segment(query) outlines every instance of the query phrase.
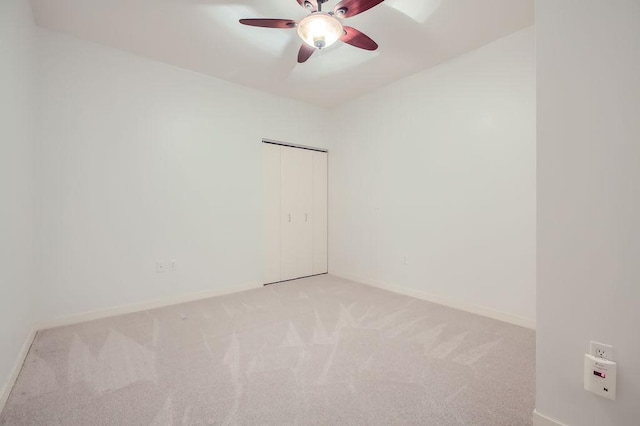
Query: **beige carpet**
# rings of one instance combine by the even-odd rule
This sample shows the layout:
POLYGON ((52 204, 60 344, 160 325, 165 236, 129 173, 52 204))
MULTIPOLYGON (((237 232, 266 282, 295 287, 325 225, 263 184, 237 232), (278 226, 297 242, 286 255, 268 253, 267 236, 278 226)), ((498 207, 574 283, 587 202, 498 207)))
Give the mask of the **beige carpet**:
POLYGON ((39 332, 0 419, 1 425, 289 425, 530 425, 534 403, 534 382, 535 336, 533 331, 329 276, 320 276, 190 303, 39 332))

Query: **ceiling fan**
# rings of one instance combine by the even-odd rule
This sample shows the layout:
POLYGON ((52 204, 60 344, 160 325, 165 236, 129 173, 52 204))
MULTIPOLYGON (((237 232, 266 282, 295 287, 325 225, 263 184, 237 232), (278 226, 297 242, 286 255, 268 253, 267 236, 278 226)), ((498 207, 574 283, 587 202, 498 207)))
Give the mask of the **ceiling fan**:
POLYGON ((337 4, 332 12, 322 12, 322 5, 329 0, 296 0, 300 5, 312 12, 299 22, 293 20, 283 19, 240 19, 240 24, 267 28, 288 29, 297 28, 297 32, 303 43, 298 54, 298 62, 303 63, 309 59, 316 49, 322 49, 331 45, 340 40, 346 43, 359 48, 372 51, 378 48, 377 43, 361 32, 351 27, 343 26, 339 18, 348 18, 359 14, 383 2, 385 0, 342 0, 337 4))

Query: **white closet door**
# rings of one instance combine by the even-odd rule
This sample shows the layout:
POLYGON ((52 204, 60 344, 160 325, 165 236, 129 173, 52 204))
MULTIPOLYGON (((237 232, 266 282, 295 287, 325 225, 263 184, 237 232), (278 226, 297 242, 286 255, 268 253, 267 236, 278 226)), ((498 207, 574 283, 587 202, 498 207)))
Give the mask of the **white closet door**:
POLYGON ((286 147, 281 147, 281 275, 281 280, 285 280, 308 276, 313 274, 313 229, 311 220, 313 204, 313 151, 286 147))
POLYGON ((313 232, 313 274, 320 274, 328 272, 327 252, 327 228, 328 220, 327 216, 328 198, 327 186, 328 182, 327 177, 327 169, 328 165, 326 152, 313 152, 313 212, 312 216, 313 232))
POLYGON ((281 224, 280 220, 281 202, 281 147, 278 145, 263 143, 263 192, 264 220, 263 227, 264 231, 263 240, 264 263, 263 264, 263 277, 264 283, 271 283, 280 281, 280 275, 281 260, 280 256, 281 224))

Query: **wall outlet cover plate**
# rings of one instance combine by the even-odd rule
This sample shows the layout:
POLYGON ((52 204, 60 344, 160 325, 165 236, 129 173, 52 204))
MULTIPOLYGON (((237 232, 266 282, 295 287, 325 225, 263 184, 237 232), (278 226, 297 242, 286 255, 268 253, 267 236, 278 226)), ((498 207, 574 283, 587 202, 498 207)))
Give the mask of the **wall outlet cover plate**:
POLYGON ((606 359, 614 362, 614 351, 613 346, 593 341, 590 341, 590 347, 589 354, 595 357, 606 359))

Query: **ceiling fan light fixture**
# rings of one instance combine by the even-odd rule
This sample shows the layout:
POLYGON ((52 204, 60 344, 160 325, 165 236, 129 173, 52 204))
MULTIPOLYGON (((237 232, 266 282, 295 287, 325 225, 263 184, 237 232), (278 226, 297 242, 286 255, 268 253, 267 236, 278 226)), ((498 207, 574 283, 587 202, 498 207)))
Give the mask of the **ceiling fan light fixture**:
POLYGON ((307 44, 313 47, 320 49, 330 46, 340 39, 344 32, 343 27, 339 20, 329 13, 319 12, 315 12, 304 18, 298 23, 297 32, 301 39, 307 44))

